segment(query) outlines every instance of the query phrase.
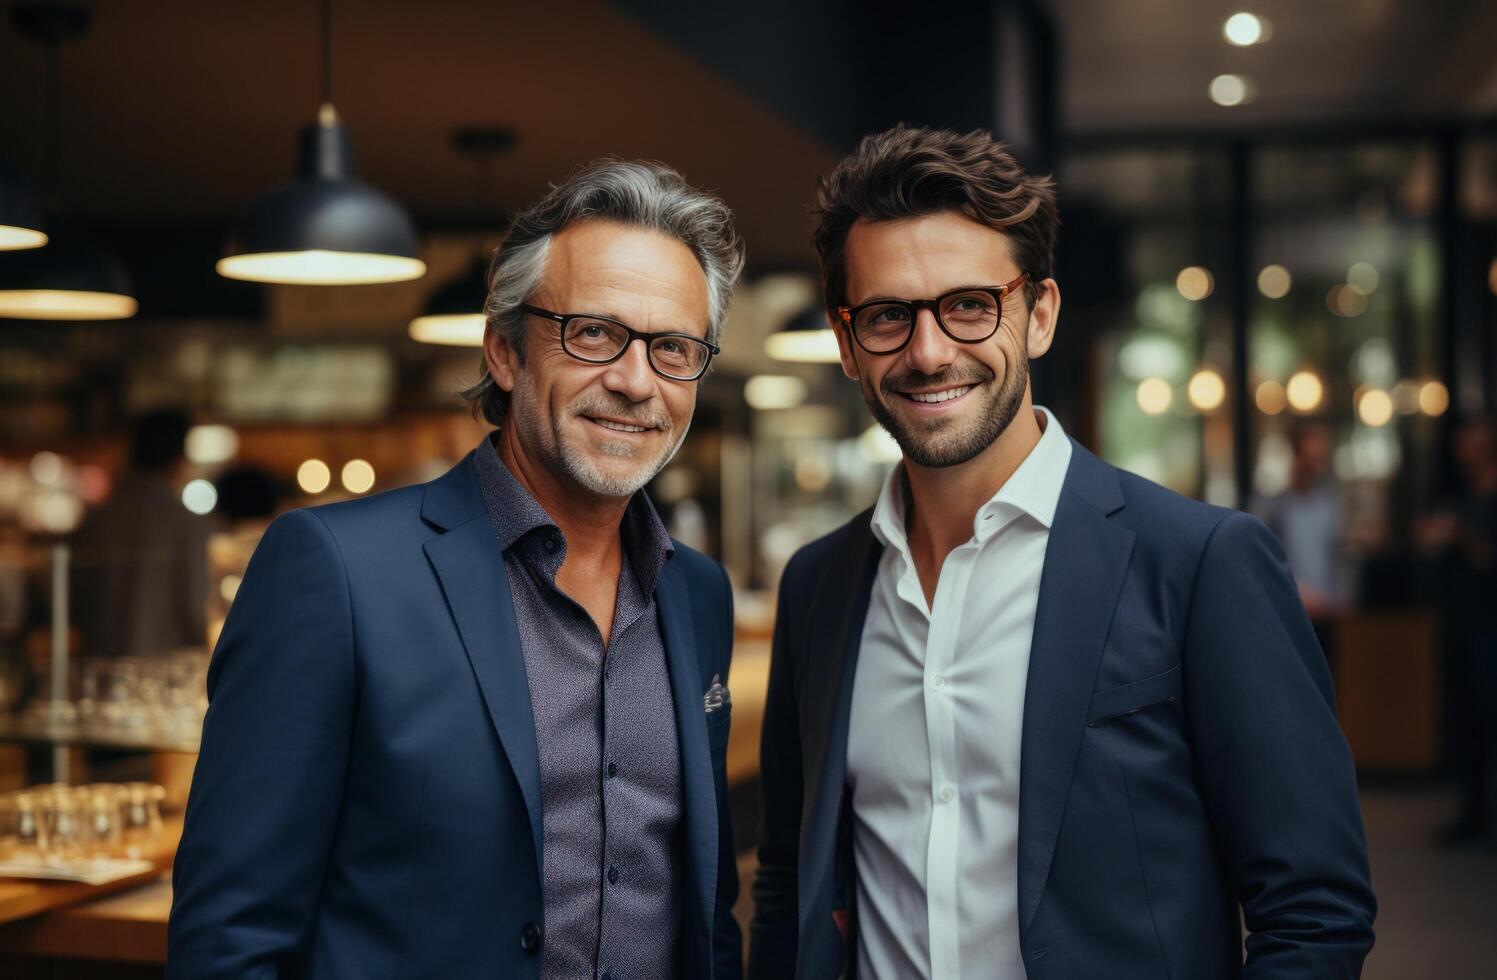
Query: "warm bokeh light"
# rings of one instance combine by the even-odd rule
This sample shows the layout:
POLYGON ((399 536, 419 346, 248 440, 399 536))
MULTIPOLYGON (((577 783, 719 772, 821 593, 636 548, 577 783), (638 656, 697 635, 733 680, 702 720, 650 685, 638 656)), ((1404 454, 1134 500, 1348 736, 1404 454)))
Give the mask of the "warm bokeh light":
POLYGON ((182 491, 181 498, 183 505, 194 514, 205 515, 211 512, 216 505, 218 497, 216 489, 212 483, 205 479, 194 479, 185 485, 182 491))
POLYGON ((185 442, 185 454, 190 462, 202 465, 211 465, 226 462, 234 457, 239 447, 239 438, 234 429, 223 425, 199 425, 193 427, 188 431, 185 442))
POLYGON ((224 257, 215 265, 218 273, 227 278, 265 283, 315 285, 349 285, 400 282, 419 278, 426 273, 426 265, 420 259, 391 255, 323 250, 252 253, 224 257))
POLYGON ((1191 301, 1201 301, 1210 295, 1214 287, 1214 281, 1209 271, 1203 267, 1197 266, 1190 266, 1181 270, 1177 276, 1176 283, 1176 288, 1180 295, 1191 301))
POLYGON ((51 487, 58 485, 61 481, 65 471, 65 464, 63 458, 56 453, 44 450, 33 455, 29 463, 29 470, 32 480, 39 485, 51 487))
POLYGON ((1215 410, 1223 403, 1226 391, 1225 381, 1219 373, 1211 369, 1202 369, 1191 378, 1187 387, 1188 398, 1193 406, 1199 411, 1208 412, 1215 410))
POLYGON ((1362 393, 1356 404, 1358 417, 1366 426, 1379 427, 1386 425, 1391 419, 1394 413, 1394 403, 1389 393, 1379 388, 1369 388, 1362 393))
POLYGON ((832 477, 832 471, 829 463, 825 457, 818 453, 806 453, 797 459, 794 469, 794 475, 797 486, 802 490, 811 493, 818 493, 829 487, 832 477))
POLYGON ((226 574, 221 581, 219 590, 221 597, 227 602, 232 603, 242 583, 241 577, 234 574, 226 574))
POLYGON ((17 250, 22 250, 41 247, 48 243, 48 236, 39 230, 11 225, 0 225, 0 251, 17 250))
POLYGON ((344 488, 352 493, 361 494, 370 490, 374 485, 376 478, 375 470, 369 462, 361 459, 353 459, 344 464, 341 471, 341 481, 344 488))
POLYGON ((1248 12, 1239 12, 1230 16, 1224 23, 1223 34, 1226 40, 1236 46, 1245 47, 1267 41, 1269 34, 1267 22, 1258 16, 1248 12))
POLYGON ((1336 284, 1331 287, 1327 294, 1326 303, 1329 310, 1335 315, 1348 318, 1358 316, 1366 310, 1368 304, 1366 295, 1347 284, 1336 284))
POLYGON ((1288 269, 1281 265, 1271 264, 1263 268, 1258 275, 1257 282, 1258 288, 1261 294, 1270 299, 1279 299, 1288 294, 1292 285, 1292 278, 1288 269))
POLYGON ((1376 268, 1367 262, 1359 262, 1354 264, 1349 268, 1346 278, 1347 285, 1353 290, 1365 297, 1374 292, 1379 285, 1380 277, 1376 268))
POLYGON ((769 410, 789 408, 803 404, 808 394, 808 386, 805 381, 798 377, 786 375, 761 375, 750 378, 744 385, 744 400, 755 410, 769 410))
POLYGON ((774 359, 791 362, 824 363, 834 363, 840 360, 836 336, 831 328, 813 330, 799 330, 781 331, 770 335, 765 342, 765 351, 774 359))
POLYGON ((1207 91, 1212 102, 1224 107, 1234 107, 1251 101, 1251 85, 1244 76, 1233 74, 1225 74, 1214 77, 1207 91))
POLYGON ((482 347, 486 318, 480 313, 460 314, 422 315, 412 320, 407 330, 411 339, 423 343, 452 346, 482 347))
POLYGON ((113 293, 65 290, 34 289, 30 290, 0 290, 0 317, 23 319, 54 320, 104 320, 129 318, 138 311, 138 303, 133 297, 113 293))
POLYGON ((1311 371, 1300 371, 1291 376, 1286 387, 1286 394, 1289 405, 1297 411, 1303 413, 1312 412, 1320 406, 1324 396, 1324 387, 1320 378, 1311 371))
POLYGON ((877 463, 890 463, 899 462, 902 458, 902 451, 893 436, 879 424, 873 424, 858 437, 858 448, 869 461, 877 463))
POLYGON ((297 472, 297 484, 306 494, 318 494, 327 489, 331 482, 331 471, 327 464, 317 459, 308 459, 301 464, 297 472))
POLYGON ((1419 407, 1427 416, 1436 417, 1443 415, 1449 408, 1450 398, 1448 388, 1442 383, 1438 381, 1430 381, 1421 387, 1419 395, 1419 407))
POLYGON ((1148 378, 1139 383, 1136 394, 1137 402, 1141 410, 1150 415, 1159 415, 1168 410, 1173 401, 1173 392, 1168 382, 1160 378, 1148 378))
POLYGON ((1271 416, 1280 414, 1287 407, 1287 394, 1284 385, 1274 380, 1268 380, 1261 383, 1255 391, 1255 402, 1259 410, 1265 414, 1271 416))

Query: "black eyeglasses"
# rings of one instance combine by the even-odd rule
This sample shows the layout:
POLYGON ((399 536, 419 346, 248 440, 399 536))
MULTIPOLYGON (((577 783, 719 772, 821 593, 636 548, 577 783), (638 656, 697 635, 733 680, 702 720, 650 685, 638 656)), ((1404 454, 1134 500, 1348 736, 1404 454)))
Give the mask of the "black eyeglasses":
POLYGON ((650 333, 638 331, 614 319, 590 314, 559 314, 523 303, 519 308, 526 313, 556 322, 560 325, 561 343, 564 352, 577 359, 592 364, 610 364, 620 359, 634 340, 644 341, 648 362, 656 373, 670 380, 695 382, 705 373, 713 356, 720 353, 720 348, 690 334, 675 332, 650 333))
POLYGON ((862 348, 871 354, 891 354, 901 350, 912 340, 917 313, 922 309, 931 309, 940 329, 955 342, 970 344, 986 341, 997 331, 1004 303, 1009 295, 1028 284, 1028 274, 1023 274, 1003 286, 962 288, 928 300, 879 299, 853 307, 841 306, 837 311, 843 325, 862 348))

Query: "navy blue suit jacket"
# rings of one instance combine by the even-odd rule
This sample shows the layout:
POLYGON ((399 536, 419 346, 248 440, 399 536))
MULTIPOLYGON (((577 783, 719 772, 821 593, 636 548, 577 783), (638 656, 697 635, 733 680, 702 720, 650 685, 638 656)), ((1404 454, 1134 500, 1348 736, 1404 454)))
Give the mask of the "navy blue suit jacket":
MULTIPOLYGON (((1188 500, 1108 465, 1076 444, 1048 541, 1034 628, 1022 728, 1018 896, 1023 961, 1029 978, 1128 980, 1357 977, 1373 939, 1374 906, 1352 760, 1336 720, 1328 668, 1274 537, 1253 517, 1188 500), (1248 931, 1245 963, 1238 908, 1248 931)), ((845 775, 852 683, 879 550, 866 513, 795 555, 783 576, 762 742, 764 810, 748 975, 763 980, 835 977, 854 970, 857 927, 845 775)))
MULTIPOLYGON (((530 694, 503 560, 469 457, 437 481, 346 503, 290 512, 271 524, 249 566, 213 656, 209 677, 210 705, 174 873, 175 898, 169 926, 168 976, 184 978, 520 978, 537 976, 544 936, 540 777, 530 694)), ((707 980, 741 975, 741 937, 730 913, 738 888, 725 779, 728 711, 704 715, 703 698, 715 675, 728 676, 732 639, 731 592, 718 564, 677 543, 656 590, 679 733, 684 811, 683 977, 707 980)))

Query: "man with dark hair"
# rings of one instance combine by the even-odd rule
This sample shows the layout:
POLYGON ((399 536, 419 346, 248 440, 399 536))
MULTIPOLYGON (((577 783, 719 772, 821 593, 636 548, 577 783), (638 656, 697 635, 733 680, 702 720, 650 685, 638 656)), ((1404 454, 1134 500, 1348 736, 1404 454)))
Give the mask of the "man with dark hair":
POLYGON ((738 888, 725 776, 730 713, 731 591, 721 566, 670 538, 642 489, 684 440, 744 256, 727 207, 661 164, 606 160, 583 169, 518 215, 491 271, 482 381, 468 394, 500 429, 446 475, 425 485, 283 515, 266 532, 240 587, 209 670, 210 706, 175 867, 167 972, 172 977, 666 978, 732 980, 742 973, 741 938, 731 912, 738 888))
POLYGON ((781 581, 762 745, 764 811, 750 956, 751 977, 1018 978, 1355 978, 1371 943, 1374 909, 1352 761, 1335 719, 1330 678, 1277 542, 1256 518, 1182 498, 1103 462, 1066 437, 1054 415, 1033 404, 1027 363, 1051 347, 1061 303, 1050 265, 1058 220, 1051 181, 1029 175, 991 135, 900 127, 869 137, 820 184, 819 248, 828 316, 837 333, 843 368, 904 454, 875 506, 794 556, 781 581))
POLYGON ((109 499, 87 516, 74 541, 72 594, 83 639, 83 653, 90 656, 157 656, 185 648, 202 648, 207 642, 207 610, 210 582, 208 563, 209 520, 186 509, 178 486, 190 416, 178 409, 161 409, 141 415, 130 427, 128 469, 121 474, 109 499))

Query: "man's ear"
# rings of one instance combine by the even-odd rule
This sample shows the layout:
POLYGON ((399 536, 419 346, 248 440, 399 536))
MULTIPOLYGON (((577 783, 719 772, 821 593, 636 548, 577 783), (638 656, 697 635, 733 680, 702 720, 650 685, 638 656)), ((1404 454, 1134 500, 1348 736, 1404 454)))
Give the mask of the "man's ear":
POLYGON ((1053 278, 1048 278, 1037 284, 1038 298, 1030 312, 1026 338, 1027 356, 1031 359, 1039 358, 1048 351, 1053 341, 1058 322, 1061 300, 1058 284, 1053 278))
POLYGON ((520 354, 503 329, 490 329, 485 331, 484 342, 484 357, 488 373, 498 387, 507 392, 513 392, 521 362, 520 354))

